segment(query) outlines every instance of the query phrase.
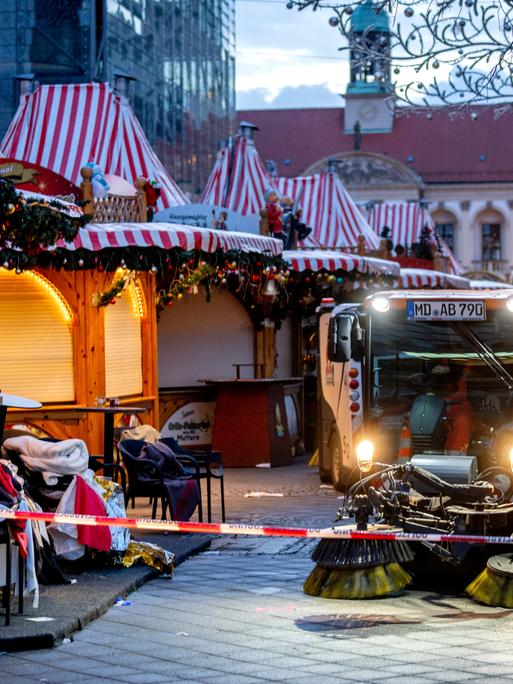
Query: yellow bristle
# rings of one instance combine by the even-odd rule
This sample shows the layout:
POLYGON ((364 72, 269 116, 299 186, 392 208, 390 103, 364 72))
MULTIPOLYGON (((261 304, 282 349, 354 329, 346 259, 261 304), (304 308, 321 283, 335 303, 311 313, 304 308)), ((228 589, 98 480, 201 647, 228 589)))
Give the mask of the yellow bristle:
POLYGON ((355 570, 347 569, 328 569, 317 566, 312 570, 303 587, 305 593, 325 598, 340 599, 358 599, 378 597, 398 592, 408 585, 412 578, 399 564, 394 563, 368 568, 355 570))
POLYGON ((513 577, 508 577, 491 572, 489 568, 485 568, 467 587, 465 591, 475 600, 486 605, 497 607, 513 608, 513 577))

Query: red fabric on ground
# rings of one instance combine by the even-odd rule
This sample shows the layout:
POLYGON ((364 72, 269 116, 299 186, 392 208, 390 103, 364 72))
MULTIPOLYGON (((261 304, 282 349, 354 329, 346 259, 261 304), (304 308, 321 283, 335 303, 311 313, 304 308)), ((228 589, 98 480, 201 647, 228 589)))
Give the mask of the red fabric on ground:
MULTIPOLYGON (((101 498, 84 480, 81 476, 76 476, 76 491, 74 513, 81 515, 106 516, 106 511, 105 506, 101 498)), ((110 531, 108 527, 86 525, 77 525, 78 533, 78 541, 82 544, 100 551, 110 551, 112 540, 110 531)))

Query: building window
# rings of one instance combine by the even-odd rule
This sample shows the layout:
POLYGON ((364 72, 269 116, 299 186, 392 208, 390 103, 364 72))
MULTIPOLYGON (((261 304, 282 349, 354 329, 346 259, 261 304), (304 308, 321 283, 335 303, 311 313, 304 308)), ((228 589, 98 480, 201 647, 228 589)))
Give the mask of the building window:
POLYGON ((454 225, 451 221, 446 223, 436 223, 436 232, 437 236, 444 240, 452 252, 454 252, 454 225))
POLYGON ((498 223, 484 223, 482 226, 482 261, 498 261, 502 259, 501 238, 501 225, 498 223))

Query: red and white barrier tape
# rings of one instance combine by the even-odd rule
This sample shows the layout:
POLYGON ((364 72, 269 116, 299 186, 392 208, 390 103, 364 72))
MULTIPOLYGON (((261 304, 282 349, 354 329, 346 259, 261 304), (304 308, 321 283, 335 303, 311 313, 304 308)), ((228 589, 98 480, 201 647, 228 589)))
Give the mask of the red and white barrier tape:
POLYGON ((513 536, 486 536, 454 534, 401 532, 368 530, 360 531, 343 526, 328 528, 304 528, 244 525, 237 524, 170 521, 161 521, 149 519, 127 518, 111 518, 104 516, 94 516, 67 514, 59 514, 48 512, 16 511, 0 509, 0 519, 25 521, 33 520, 51 523, 78 525, 120 527, 131 529, 189 533, 265 536, 331 539, 348 539, 398 541, 415 541, 435 543, 449 542, 454 543, 499 544, 513 544, 513 536))

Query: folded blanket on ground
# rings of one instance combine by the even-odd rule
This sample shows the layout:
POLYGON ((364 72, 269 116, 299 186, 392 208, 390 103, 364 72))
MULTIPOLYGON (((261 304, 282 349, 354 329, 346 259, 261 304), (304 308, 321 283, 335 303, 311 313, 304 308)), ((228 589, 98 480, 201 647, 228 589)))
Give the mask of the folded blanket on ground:
POLYGON ((47 442, 27 435, 6 439, 3 445, 4 449, 18 452, 25 465, 30 469, 41 473, 48 486, 56 484, 59 476, 68 475, 74 475, 82 473, 88 468, 89 454, 84 440, 72 439, 55 442, 47 442))

